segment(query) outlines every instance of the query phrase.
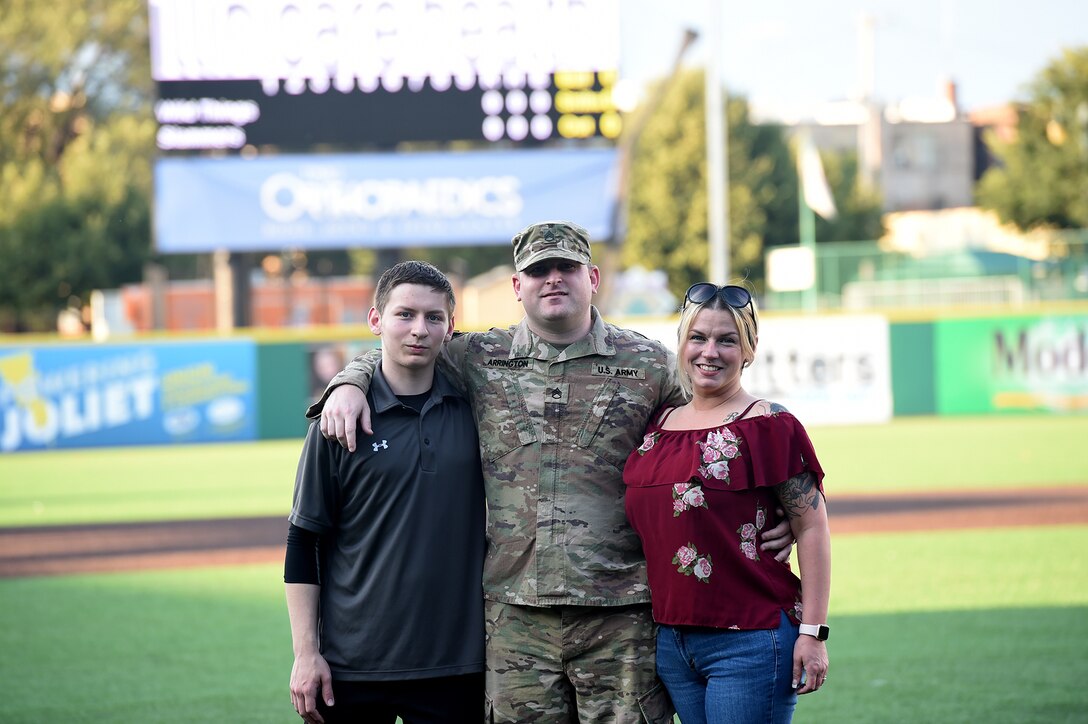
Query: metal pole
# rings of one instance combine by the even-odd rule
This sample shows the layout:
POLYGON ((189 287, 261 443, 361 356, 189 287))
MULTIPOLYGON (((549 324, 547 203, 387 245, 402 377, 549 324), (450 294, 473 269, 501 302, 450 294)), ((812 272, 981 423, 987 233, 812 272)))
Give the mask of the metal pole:
POLYGON ((721 0, 708 0, 709 10, 705 83, 705 103, 707 154, 708 233, 709 257, 708 279, 717 284, 725 284, 729 277, 729 212, 727 154, 728 136, 727 123, 723 111, 723 92, 720 74, 721 20, 721 0))
POLYGON ((799 228, 800 246, 811 251, 813 266, 813 281, 811 286, 802 291, 803 309, 808 312, 814 312, 817 308, 817 285, 819 274, 816 256, 815 229, 815 214, 806 202, 803 185, 799 177, 798 186, 800 224, 799 228))
POLYGON ((871 15, 865 14, 861 16, 859 36, 859 67, 860 77, 859 100, 866 112, 865 120, 858 126, 857 135, 858 165, 859 184, 863 189, 870 190, 876 188, 881 164, 881 115, 875 99, 875 18, 871 15))
POLYGON ((684 32, 668 76, 658 83, 652 96, 648 99, 629 125, 625 122, 618 146, 618 165, 616 198, 612 211, 612 237, 604 246, 598 265, 601 270, 601 282, 596 301, 597 306, 607 313, 611 310, 614 276, 619 273, 619 254, 627 235, 630 188, 630 176, 635 148, 650 118, 659 109, 668 90, 674 85, 682 67, 682 61, 688 50, 698 37, 698 31, 688 28, 684 32))
POLYGON ((816 238, 815 213, 808 202, 805 175, 803 171, 806 148, 811 146, 811 138, 809 130, 803 127, 796 136, 798 207, 799 213, 799 246, 810 251, 812 262, 812 284, 801 292, 802 308, 808 312, 816 312, 817 302, 817 286, 819 274, 816 256, 816 238))

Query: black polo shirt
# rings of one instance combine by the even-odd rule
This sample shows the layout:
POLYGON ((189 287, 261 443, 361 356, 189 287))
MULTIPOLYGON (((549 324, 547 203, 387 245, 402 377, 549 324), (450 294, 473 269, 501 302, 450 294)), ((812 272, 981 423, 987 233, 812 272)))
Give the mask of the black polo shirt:
POLYGON ((431 392, 420 413, 399 401, 378 368, 367 396, 372 413, 373 435, 360 434, 354 454, 322 436, 316 422, 311 424, 298 467, 290 523, 323 536, 320 624, 321 649, 335 679, 360 681, 426 678, 483 671, 483 603, 481 579, 485 544, 485 509, 477 433, 469 402, 436 370, 431 392))

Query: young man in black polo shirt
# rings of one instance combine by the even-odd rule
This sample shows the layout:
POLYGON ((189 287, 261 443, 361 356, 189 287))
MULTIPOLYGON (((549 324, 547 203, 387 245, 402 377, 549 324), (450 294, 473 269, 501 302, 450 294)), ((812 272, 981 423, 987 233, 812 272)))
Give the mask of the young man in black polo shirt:
POLYGON ((481 579, 484 551, 484 501, 476 430, 470 405, 435 367, 436 356, 453 331, 454 292, 445 276, 430 264, 411 260, 395 266, 381 276, 368 318, 370 329, 382 339, 382 359, 369 392, 374 434, 361 439, 354 454, 323 437, 316 422, 310 427, 298 466, 288 538, 285 579, 295 658, 290 684, 292 704, 306 722, 395 722, 479 722, 483 713, 483 605, 481 579))

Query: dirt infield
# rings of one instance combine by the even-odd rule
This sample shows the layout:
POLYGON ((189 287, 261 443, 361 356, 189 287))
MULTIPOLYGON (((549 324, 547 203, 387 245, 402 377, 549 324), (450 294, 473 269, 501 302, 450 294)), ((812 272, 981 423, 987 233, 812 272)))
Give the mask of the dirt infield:
MULTIPOLYGON (((0 578, 247 563, 272 562, 283 559, 287 524, 284 516, 277 517, 119 524, 10 528, 0 529, 0 578)), ((1088 524, 1088 484, 1076 486, 1002 491, 948 491, 909 495, 840 496, 829 501, 831 527, 835 536, 863 533, 1037 525, 1088 524)))

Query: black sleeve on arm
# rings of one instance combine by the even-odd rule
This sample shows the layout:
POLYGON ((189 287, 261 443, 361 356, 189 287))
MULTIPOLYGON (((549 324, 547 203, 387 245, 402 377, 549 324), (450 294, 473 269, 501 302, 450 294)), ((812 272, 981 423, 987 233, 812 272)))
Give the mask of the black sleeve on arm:
POLYGON ((320 550, 321 538, 319 534, 291 524, 288 530, 284 574, 284 583, 295 583, 320 585, 320 550))

